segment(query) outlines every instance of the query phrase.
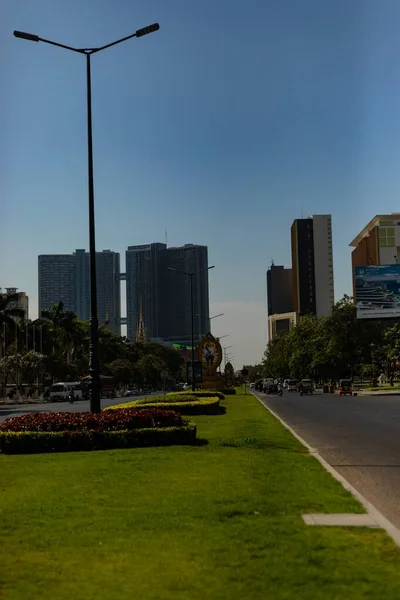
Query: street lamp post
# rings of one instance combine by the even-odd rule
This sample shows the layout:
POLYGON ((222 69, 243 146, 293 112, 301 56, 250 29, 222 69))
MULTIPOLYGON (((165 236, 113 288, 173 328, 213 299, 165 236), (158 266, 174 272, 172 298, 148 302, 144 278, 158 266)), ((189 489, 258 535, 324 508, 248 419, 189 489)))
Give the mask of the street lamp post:
POLYGON ((211 330, 211 320, 212 320, 219 317, 225 315, 222 313, 220 313, 211 317, 206 317, 200 314, 196 314, 196 317, 198 317, 208 322, 208 328, 210 332, 211 330))
POLYGON ((192 381, 192 391, 195 391, 195 372, 194 368, 195 364, 194 337, 194 305, 193 282, 193 278, 209 270, 215 267, 214 265, 193 273, 191 273, 170 267, 167 269, 190 277, 190 292, 191 314, 191 359, 192 381))
POLYGON ((90 274, 90 336, 89 369, 91 388, 90 411, 99 413, 101 409, 100 394, 100 380, 98 350, 98 325, 97 302, 96 261, 95 228, 94 201, 93 149, 92 132, 92 104, 91 81, 91 55, 118 44, 134 37, 138 38, 158 30, 159 24, 155 23, 139 30, 132 34, 100 47, 90 48, 77 48, 42 38, 34 34, 14 30, 15 37, 35 42, 42 42, 81 54, 86 56, 87 103, 87 136, 88 158, 88 193, 89 215, 89 252, 90 274))
POLYGON ((223 347, 224 355, 224 363, 226 369, 227 359, 227 352, 226 352, 228 349, 233 347, 233 344, 230 345, 225 347, 223 347))

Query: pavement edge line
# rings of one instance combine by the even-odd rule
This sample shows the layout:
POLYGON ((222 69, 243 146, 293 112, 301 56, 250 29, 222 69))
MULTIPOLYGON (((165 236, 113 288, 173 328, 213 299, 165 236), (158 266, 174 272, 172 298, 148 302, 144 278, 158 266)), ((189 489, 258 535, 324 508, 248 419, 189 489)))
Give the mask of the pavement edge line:
POLYGON ((333 477, 363 505, 367 512, 375 521, 393 540, 398 547, 400 547, 400 530, 396 527, 350 483, 319 454, 317 450, 313 448, 300 436, 273 410, 269 407, 255 394, 251 392, 254 397, 302 444, 306 447, 309 451, 333 477))

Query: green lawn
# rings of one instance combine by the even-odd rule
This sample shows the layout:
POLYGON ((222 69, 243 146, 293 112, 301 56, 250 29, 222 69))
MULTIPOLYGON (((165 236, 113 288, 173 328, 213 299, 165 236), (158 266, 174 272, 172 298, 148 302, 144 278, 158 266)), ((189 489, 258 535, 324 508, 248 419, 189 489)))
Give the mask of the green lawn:
POLYGON ((227 600, 361 600, 400 600, 400 552, 383 531, 308 527, 301 520, 302 512, 362 512, 362 508, 251 395, 238 394, 222 401, 228 410, 225 415, 192 417, 198 426, 198 437, 210 443, 191 447, 170 447, 67 454, 18 456, 0 456, 1 495, 0 560, 0 600, 227 600))
POLYGON ((376 386, 378 387, 369 386, 361 387, 360 389, 367 391, 400 391, 400 386, 398 385, 391 386, 389 385, 386 385, 382 386, 376 386))

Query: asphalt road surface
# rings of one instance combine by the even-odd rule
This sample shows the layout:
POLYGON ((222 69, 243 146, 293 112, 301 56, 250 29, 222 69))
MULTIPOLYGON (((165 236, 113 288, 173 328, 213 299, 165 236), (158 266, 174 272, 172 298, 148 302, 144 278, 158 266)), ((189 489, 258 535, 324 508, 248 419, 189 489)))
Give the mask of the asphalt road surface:
MULTIPOLYGON (((25 414, 32 412, 84 412, 90 410, 90 401, 76 401, 72 404, 68 402, 43 403, 18 405, 0 405, 0 422, 1 422, 8 418, 25 414)), ((141 396, 137 396, 109 399, 103 398, 101 401, 101 407, 104 408, 113 405, 140 399, 141 398, 147 398, 149 394, 141 396)), ((162 396, 163 392, 156 392, 162 396)))
POLYGON ((359 396, 355 397, 319 394, 301 397, 297 392, 287 392, 281 397, 274 395, 269 396, 256 392, 257 396, 292 428, 331 465, 395 525, 400 528, 400 396, 359 396))

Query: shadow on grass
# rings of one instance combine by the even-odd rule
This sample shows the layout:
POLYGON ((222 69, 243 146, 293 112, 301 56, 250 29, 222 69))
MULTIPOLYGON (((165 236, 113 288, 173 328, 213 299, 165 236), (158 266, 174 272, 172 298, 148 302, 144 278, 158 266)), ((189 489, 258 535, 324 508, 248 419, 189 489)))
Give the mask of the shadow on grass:
POLYGON ((211 414, 215 415, 221 415, 226 414, 226 407, 224 406, 219 406, 218 409, 214 410, 216 411, 211 414))
POLYGON ((249 437, 244 438, 222 439, 218 441, 217 440, 217 444, 224 447, 241 448, 247 448, 251 447, 257 449, 281 450, 292 453, 299 454, 309 454, 309 450, 306 448, 302 449, 297 447, 290 444, 286 445, 273 443, 266 440, 260 440, 255 438, 249 437))
POLYGON ((200 447, 209 445, 209 441, 207 439, 197 438, 189 445, 200 447))

